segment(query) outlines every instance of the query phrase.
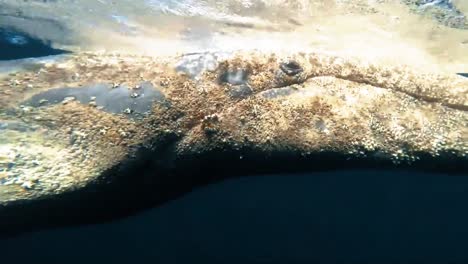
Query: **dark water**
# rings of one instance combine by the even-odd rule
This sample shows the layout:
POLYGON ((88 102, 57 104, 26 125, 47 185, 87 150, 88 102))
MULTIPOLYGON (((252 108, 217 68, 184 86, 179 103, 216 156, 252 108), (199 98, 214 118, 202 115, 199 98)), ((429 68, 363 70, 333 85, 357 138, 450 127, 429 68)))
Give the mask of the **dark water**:
POLYGON ((41 40, 28 35, 28 34, 11 29, 7 28, 0 28, 0 60, 10 60, 34 57, 38 57, 52 55, 56 55, 66 53, 66 51, 58 49, 53 48, 50 44, 41 40))
MULTIPOLYGON (((0 241, 0 263, 115 263, 337 263, 468 263, 468 177, 437 174, 419 174, 412 172, 358 171, 341 171, 298 175, 282 175, 244 178, 231 180, 199 189, 179 199, 135 216, 106 224, 49 230, 0 241)), ((20 39, 7 40, 4 35, 0 45, 0 59, 14 59, 32 56, 53 55, 55 51, 44 43, 20 39)))
POLYGON ((46 231, 22 236, 0 242, 2 263, 468 263, 468 177, 437 174, 419 174, 404 172, 363 171, 343 171, 337 172, 292 175, 253 177, 231 180, 199 189, 179 199, 136 216, 106 224, 46 231))

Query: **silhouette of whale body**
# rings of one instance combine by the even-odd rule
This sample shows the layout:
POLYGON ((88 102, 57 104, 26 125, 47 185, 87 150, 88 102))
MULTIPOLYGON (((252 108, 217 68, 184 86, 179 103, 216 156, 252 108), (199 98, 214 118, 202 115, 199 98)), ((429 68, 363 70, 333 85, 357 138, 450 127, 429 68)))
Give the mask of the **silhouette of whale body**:
POLYGON ((129 214, 174 198, 200 185, 231 177, 277 172, 298 172, 344 168, 401 168, 438 171, 456 174, 467 173, 468 80, 460 76, 425 73, 403 66, 384 66, 353 59, 317 53, 269 54, 255 52, 197 53, 181 56, 159 58, 116 54, 90 53, 67 55, 58 62, 38 64, 0 78, 0 164, 4 168, 0 175, 0 233, 8 234, 54 225, 102 221, 129 214))

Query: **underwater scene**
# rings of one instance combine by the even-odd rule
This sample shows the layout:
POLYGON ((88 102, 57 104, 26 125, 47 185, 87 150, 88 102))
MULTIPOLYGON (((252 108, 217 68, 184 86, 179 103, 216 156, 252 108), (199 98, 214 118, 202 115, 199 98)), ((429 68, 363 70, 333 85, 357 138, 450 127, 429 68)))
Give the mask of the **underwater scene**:
POLYGON ((21 0, 0 0, 0 263, 408 263, 468 263, 468 64, 468 0, 21 0))

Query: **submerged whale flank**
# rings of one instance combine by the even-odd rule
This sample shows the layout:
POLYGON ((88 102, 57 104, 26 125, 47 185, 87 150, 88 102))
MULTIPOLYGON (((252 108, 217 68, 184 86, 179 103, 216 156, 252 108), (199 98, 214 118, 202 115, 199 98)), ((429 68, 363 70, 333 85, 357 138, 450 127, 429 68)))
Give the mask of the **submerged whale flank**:
POLYGON ((0 175, 0 233, 17 232, 59 224, 101 221, 159 204, 191 190, 197 186, 231 177, 277 172, 297 172, 334 169, 346 167, 375 168, 401 168, 447 172, 452 174, 467 173, 468 80, 460 76, 425 73, 402 66, 386 66, 318 53, 304 53, 281 55, 256 52, 237 52, 232 54, 196 53, 178 57, 152 57, 97 53, 71 54, 56 63, 44 63, 0 78, 0 165, 5 168, 0 175))

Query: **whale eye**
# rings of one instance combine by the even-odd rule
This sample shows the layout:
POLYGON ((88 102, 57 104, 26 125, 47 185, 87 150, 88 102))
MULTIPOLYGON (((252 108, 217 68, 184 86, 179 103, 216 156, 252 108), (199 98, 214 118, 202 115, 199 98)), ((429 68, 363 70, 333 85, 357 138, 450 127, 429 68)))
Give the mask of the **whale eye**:
POLYGON ((280 68, 283 72, 289 76, 293 76, 298 74, 302 72, 303 70, 302 68, 297 62, 293 61, 287 61, 289 62, 281 63, 280 68))

